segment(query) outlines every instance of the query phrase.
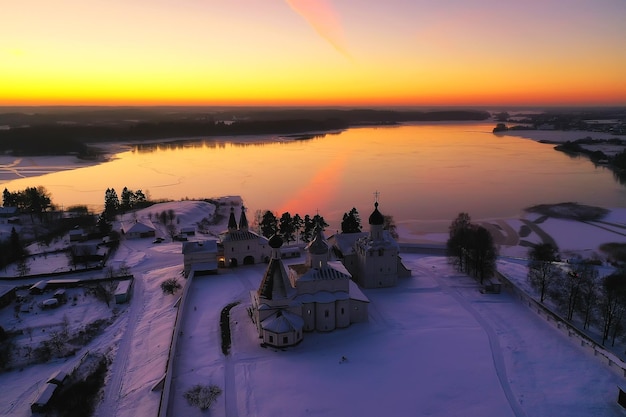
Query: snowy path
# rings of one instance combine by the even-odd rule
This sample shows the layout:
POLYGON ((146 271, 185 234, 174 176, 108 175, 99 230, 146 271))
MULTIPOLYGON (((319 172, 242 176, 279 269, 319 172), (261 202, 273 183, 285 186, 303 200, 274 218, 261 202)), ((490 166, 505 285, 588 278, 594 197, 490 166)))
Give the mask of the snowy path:
POLYGON ((95 414, 95 417, 113 417, 117 415, 121 397, 123 380, 126 372, 135 330, 139 321, 144 314, 143 287, 142 278, 136 278, 134 281, 134 290, 133 299, 128 310, 126 311, 124 320, 126 321, 123 332, 124 334, 121 338, 111 367, 109 371, 110 378, 107 383, 103 400, 100 404, 95 414))
POLYGON ((225 379, 224 386, 226 417, 238 417, 238 399, 236 382, 235 371, 235 361, 229 354, 225 359, 225 372, 224 379, 225 379))
POLYGON ((526 414, 517 400, 510 386, 505 362, 498 336, 491 326, 476 309, 475 310, 470 301, 459 291, 449 284, 448 280, 438 274, 436 274, 424 267, 420 266, 418 268, 422 273, 429 274, 444 288, 444 292, 453 297, 467 312, 471 314, 484 330, 488 338, 493 360, 495 370, 504 393, 516 417, 526 417, 526 414))

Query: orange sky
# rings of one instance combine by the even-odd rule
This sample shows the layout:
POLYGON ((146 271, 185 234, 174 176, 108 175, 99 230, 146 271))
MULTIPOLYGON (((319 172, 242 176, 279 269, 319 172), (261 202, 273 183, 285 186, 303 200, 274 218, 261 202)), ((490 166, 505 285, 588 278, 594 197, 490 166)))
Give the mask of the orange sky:
POLYGON ((162 105, 493 105, 626 105, 626 3, 622 0, 576 0, 526 1, 456 0, 437 2, 422 0, 365 1, 361 0, 92 0, 28 0, 3 3, 0 19, 0 105, 162 105))

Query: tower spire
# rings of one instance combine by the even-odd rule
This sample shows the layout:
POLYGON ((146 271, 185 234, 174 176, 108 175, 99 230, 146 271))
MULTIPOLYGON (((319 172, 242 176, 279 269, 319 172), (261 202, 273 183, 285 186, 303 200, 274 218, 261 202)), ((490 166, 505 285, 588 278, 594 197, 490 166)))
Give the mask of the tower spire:
POLYGON ((247 218, 245 214, 246 208, 243 204, 241 207, 241 212, 239 224, 239 230, 242 230, 247 231, 248 229, 248 223, 247 218))
POLYGON ((237 223, 235 219, 234 210, 233 206, 232 208, 231 206, 230 213, 228 224, 228 231, 231 232, 236 231, 237 229, 237 223))

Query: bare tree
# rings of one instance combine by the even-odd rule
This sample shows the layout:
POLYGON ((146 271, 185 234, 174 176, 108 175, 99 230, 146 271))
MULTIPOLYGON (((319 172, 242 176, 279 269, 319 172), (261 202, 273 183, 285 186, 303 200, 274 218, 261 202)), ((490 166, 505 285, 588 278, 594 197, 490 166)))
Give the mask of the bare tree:
POLYGON ((626 276, 622 273, 617 273, 605 277, 603 283, 601 297, 599 301, 602 313, 602 318, 603 324, 602 328, 603 332, 602 343, 603 345, 612 333, 612 345, 614 345, 616 337, 622 329, 622 325, 621 321, 626 309, 626 276))
POLYGON ((449 227, 449 238, 446 244, 447 250, 447 254, 452 264, 454 264, 459 271, 467 272, 467 252, 469 245, 469 236, 471 225, 471 220, 468 213, 462 212, 453 221, 449 227))
POLYGON ((101 282, 96 285, 95 290, 96 297, 106 303, 107 307, 110 307, 110 304, 114 297, 115 291, 117 287, 117 282, 111 280, 109 281, 101 282))
POLYGON ((558 278, 561 272, 559 268, 555 263, 558 259, 558 249, 548 243, 543 243, 534 246, 529 252, 529 261, 528 278, 532 286, 540 292, 540 301, 543 303, 549 289, 553 285, 554 281, 558 278))
POLYGON ((181 288, 182 288, 181 284, 175 279, 177 278, 170 278, 163 281, 160 285, 160 286, 163 292, 163 294, 170 294, 170 295, 175 293, 181 288))
POLYGON ((127 264, 123 262, 118 269, 118 272, 119 276, 129 276, 130 274, 130 268, 127 264))
POLYGON ((579 308, 579 304, 583 303, 583 296, 585 295, 584 286, 586 281, 593 279, 594 275, 597 277, 597 272, 594 265, 590 261, 581 259, 576 261, 570 271, 561 275, 561 279, 559 280, 560 288, 559 292, 562 296, 562 300, 561 304, 565 307, 566 319, 571 321, 574 314, 579 308))
POLYGON ((594 268, 589 275, 580 277, 581 279, 579 291, 580 291, 580 310, 583 316, 583 329, 589 328, 591 321, 592 321, 596 306, 596 302, 599 296, 601 286, 597 269, 594 268))
POLYGON ((166 227, 168 234, 173 241, 174 239, 177 234, 177 230, 176 225, 169 223, 166 227))
POLYGON ((59 357, 63 356, 65 349, 66 343, 65 341, 66 339, 61 332, 54 331, 50 333, 49 345, 54 355, 59 357))
POLYGON ((23 277, 29 274, 30 272, 30 267, 28 264, 28 258, 26 257, 22 257, 17 260, 17 269, 18 275, 19 277, 23 277))
POLYGON ((209 409, 222 392, 222 390, 219 386, 215 385, 206 386, 206 385, 197 384, 188 390, 184 393, 184 397, 190 405, 197 407, 204 411, 205 410, 209 409))

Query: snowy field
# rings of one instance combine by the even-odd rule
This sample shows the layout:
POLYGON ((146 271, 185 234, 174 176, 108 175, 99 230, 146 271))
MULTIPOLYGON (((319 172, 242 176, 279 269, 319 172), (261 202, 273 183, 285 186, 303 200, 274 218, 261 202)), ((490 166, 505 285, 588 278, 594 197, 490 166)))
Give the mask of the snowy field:
POLYGON ((189 406, 182 396, 185 390, 198 383, 219 385, 225 390, 210 413, 214 416, 339 416, 343 415, 446 416, 454 415, 499 416, 613 416, 626 415, 616 403, 617 385, 624 380, 508 294, 482 294, 474 281, 451 270, 443 257, 403 256, 414 277, 401 281, 399 287, 365 291, 371 301, 369 321, 330 333, 306 333, 302 343, 293 348, 282 350, 260 347, 254 327, 247 315, 248 290, 259 285, 263 266, 243 268, 215 277, 202 277, 193 281, 176 359, 173 393, 169 415, 201 416, 202 412, 189 406), (222 307, 232 301, 242 301, 231 312, 233 343, 230 355, 225 357, 220 351, 219 314, 222 307))

